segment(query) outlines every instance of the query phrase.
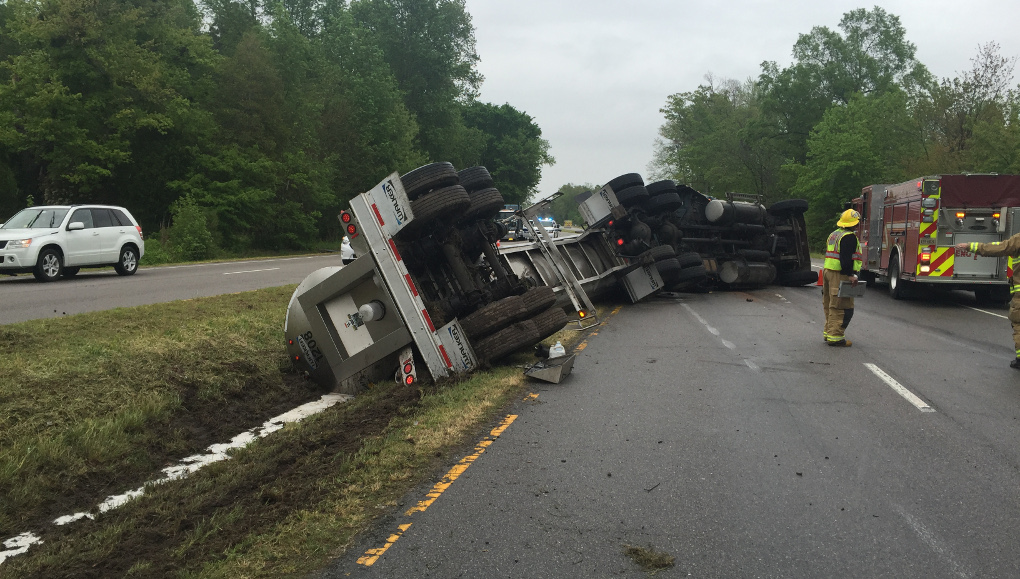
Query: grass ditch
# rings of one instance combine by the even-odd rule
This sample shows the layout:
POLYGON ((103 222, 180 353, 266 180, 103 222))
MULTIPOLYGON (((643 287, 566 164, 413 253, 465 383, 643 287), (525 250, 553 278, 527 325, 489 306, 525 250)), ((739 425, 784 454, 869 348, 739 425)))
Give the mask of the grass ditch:
MULTIPOLYGON (((406 491, 441 474, 451 460, 528 387, 519 366, 535 360, 529 352, 519 353, 502 365, 457 381, 415 388, 380 383, 353 399, 232 453, 233 459, 207 466, 184 481, 148 487, 145 495, 115 510, 65 526, 50 524, 56 517, 95 508, 107 496, 133 489, 156 477, 160 469, 325 393, 290 370, 282 334, 286 305, 295 285, 258 291, 0 326, 0 471, 0 540, 31 530, 45 542, 0 565, 0 577, 298 577, 323 567, 379 516, 393 510, 406 491)), ((582 335, 568 329, 545 341, 573 345, 582 335)))

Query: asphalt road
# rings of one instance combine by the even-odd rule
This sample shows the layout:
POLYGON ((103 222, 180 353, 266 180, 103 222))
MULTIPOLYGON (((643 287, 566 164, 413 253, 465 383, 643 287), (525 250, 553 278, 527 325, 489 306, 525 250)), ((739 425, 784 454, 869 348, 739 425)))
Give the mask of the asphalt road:
POLYGON ((123 277, 111 270, 83 270, 75 277, 50 283, 37 282, 31 275, 14 276, 0 276, 0 325, 35 319, 58 317, 80 313, 224 294, 299 283, 311 272, 323 267, 340 265, 340 255, 336 254, 160 267, 141 267, 135 275, 123 277))
POLYGON ((951 578, 1020 576, 1020 476, 1020 373, 1008 367, 1013 351, 1005 307, 977 307, 971 293, 952 292, 909 302, 894 301, 876 287, 859 300, 849 332, 853 348, 831 348, 823 344, 821 298, 817 286, 679 295, 621 308, 585 344, 570 375, 561 384, 532 383, 533 396, 515 404, 501 434, 481 433, 461 464, 414 492, 321 576, 326 577, 544 578, 647 577, 624 553, 625 545, 647 548, 675 557, 675 565, 657 577, 742 578, 951 578))

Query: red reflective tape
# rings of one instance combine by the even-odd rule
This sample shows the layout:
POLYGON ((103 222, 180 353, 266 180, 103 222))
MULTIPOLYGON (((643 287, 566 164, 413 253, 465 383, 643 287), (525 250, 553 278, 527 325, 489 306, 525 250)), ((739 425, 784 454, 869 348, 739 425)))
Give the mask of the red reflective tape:
POLYGON ((393 239, 391 237, 389 240, 389 244, 391 248, 391 249, 395 256, 397 261, 401 261, 401 257, 393 239))
POLYGON ((376 204, 373 203, 371 206, 376 216, 380 226, 384 226, 384 221, 378 209, 376 204))
POLYGON ((409 287, 412 292, 412 293, 416 298, 418 295, 418 293, 414 284, 409 274, 405 274, 405 278, 409 287))
POLYGON ((422 312, 424 316, 429 328, 431 332, 435 333, 435 328, 433 323, 430 318, 426 310, 423 309, 422 312))
POLYGON ((452 368, 452 363, 443 346, 439 345, 439 350, 448 368, 452 368))
MULTIPOLYGON (((955 255, 954 251, 946 251, 937 258, 931 262, 932 272, 939 268, 951 257, 955 255)), ((939 277, 948 275, 951 271, 951 267, 947 272, 940 272, 938 275, 939 277)))

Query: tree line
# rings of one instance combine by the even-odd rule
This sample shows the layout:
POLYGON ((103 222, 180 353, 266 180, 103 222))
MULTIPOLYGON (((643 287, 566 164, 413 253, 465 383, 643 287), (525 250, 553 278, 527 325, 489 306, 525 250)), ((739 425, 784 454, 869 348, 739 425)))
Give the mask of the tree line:
POLYGON ((979 46, 971 67, 954 78, 936 79, 920 61, 898 17, 878 7, 845 13, 836 31, 822 26, 800 35, 793 48, 793 63, 787 67, 764 61, 759 78, 740 82, 711 77, 694 90, 671 95, 661 110, 664 116, 651 170, 659 178, 671 178, 709 195, 722 197, 728 192, 759 194, 766 203, 787 198, 806 198, 811 204, 806 216, 814 248, 822 245, 845 201, 858 196, 864 186, 880 183, 900 183, 920 176, 944 173, 1020 173, 1020 87, 1012 86, 1015 57, 1003 57, 994 41, 979 46))
POLYGON ((538 183, 542 166, 553 162, 540 129, 529 115, 509 105, 480 102, 474 28, 464 0, 193 0, 0 0, 0 221, 31 203, 107 203, 128 207, 148 233, 187 221, 187 241, 194 248, 222 247, 230 250, 300 248, 337 235, 336 215, 351 197, 368 189, 394 170, 402 173, 431 161, 449 161, 459 168, 486 165, 508 203, 524 203, 538 183))

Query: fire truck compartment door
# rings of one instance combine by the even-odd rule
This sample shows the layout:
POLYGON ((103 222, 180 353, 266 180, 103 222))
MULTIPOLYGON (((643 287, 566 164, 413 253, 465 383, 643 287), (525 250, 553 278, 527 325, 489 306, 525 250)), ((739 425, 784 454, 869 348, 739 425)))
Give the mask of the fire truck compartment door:
MULTIPOLYGON (((978 256, 974 253, 958 251, 954 261, 953 273, 958 277, 995 277, 998 272, 999 258, 978 256)), ((975 242, 988 243, 999 241, 1001 237, 995 233, 958 233, 955 237, 956 243, 964 242, 969 243, 975 242)))

